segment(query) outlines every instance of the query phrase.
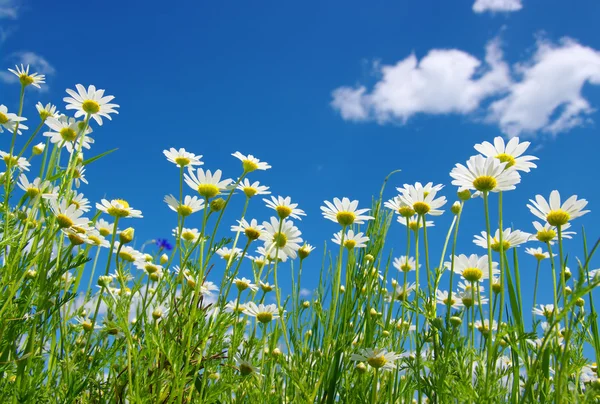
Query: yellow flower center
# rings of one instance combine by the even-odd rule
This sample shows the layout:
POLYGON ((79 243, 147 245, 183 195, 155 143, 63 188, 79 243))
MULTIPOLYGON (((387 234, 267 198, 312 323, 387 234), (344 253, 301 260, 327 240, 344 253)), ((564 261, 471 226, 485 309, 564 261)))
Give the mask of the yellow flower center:
POLYGON ((87 100, 82 103, 82 109, 88 114, 95 114, 99 112, 100 111, 100 107, 99 103, 93 100, 87 100))
POLYGON ((553 240, 556 236, 556 232, 552 229, 548 229, 550 230, 542 230, 537 232, 536 237, 540 242, 549 242, 553 240))
POLYGON ((404 217, 407 218, 413 216, 415 213, 415 209, 414 211, 413 207, 407 206, 401 206, 398 210, 399 215, 404 217))
POLYGON ((125 201, 120 199, 115 199, 117 200, 113 200, 111 206, 107 209, 107 213, 110 215, 117 217, 125 217, 129 216, 130 213, 128 209, 129 208, 129 204, 125 201), (113 205, 115 204, 119 204, 117 206, 113 205))
POLYGON ((244 187, 243 190, 244 194, 249 198, 250 198, 257 194, 258 190, 256 188, 250 187, 244 187))
POLYGON ((95 245, 99 245, 103 242, 102 241, 98 236, 92 235, 87 237, 89 238, 88 239, 92 241, 95 245))
POLYGON ((408 227, 413 231, 416 232, 418 229, 419 228, 418 223, 417 221, 411 221, 413 220, 409 221, 408 227))
POLYGON ((179 214, 184 217, 186 217, 193 213, 193 212, 192 208, 186 205, 179 205, 177 209, 178 214, 179 214))
POLYGON ((349 250, 354 249, 357 243, 355 240, 345 240, 344 243, 344 247, 348 249, 349 250))
POLYGON ((189 242, 195 240, 196 238, 196 236, 194 232, 188 231, 183 231, 181 236, 184 240, 189 242))
POLYGON ((273 317, 272 313, 268 312, 261 312, 256 315, 257 320, 262 323, 265 324, 269 322, 273 319, 273 317))
POLYGON ((67 216, 63 214, 59 214, 58 216, 57 214, 57 222, 60 228, 68 228, 72 226, 73 226, 74 222, 67 216))
POLYGON ((466 268, 465 270, 464 268, 462 275, 465 280, 472 282, 476 282, 480 280, 483 276, 483 272, 478 268, 466 268))
POLYGON ((119 253, 119 257, 124 260, 126 261, 133 262, 135 261, 135 259, 133 255, 126 251, 120 251, 119 253))
POLYGON ((191 160, 189 158, 181 156, 175 158, 175 161, 179 166, 184 167, 190 164, 191 160))
POLYGON ((158 267, 156 265, 150 264, 146 264, 144 267, 144 268, 148 274, 152 274, 157 272, 158 271, 158 267))
POLYGON ((105 237, 111 234, 111 229, 107 228, 100 228, 99 231, 100 234, 105 237))
POLYGON ((9 155, 7 155, 3 157, 3 159, 5 162, 7 166, 14 166, 18 165, 18 160, 15 156, 9 155))
POLYGON ((9 120, 8 116, 1 112, 0 113, 0 125, 1 125, 5 124, 9 122, 9 120))
POLYGON ((414 211, 418 214, 423 215, 427 214, 430 210, 430 205, 424 202, 415 202, 413 205, 413 207, 414 211))
POLYGON ((545 254, 537 253, 533 255, 535 256, 534 257, 538 260, 542 260, 546 258, 545 254))
POLYGON ((242 161, 242 165, 245 172, 248 173, 256 170, 259 168, 258 164, 250 160, 247 159, 242 161))
POLYGON ((291 208, 287 206, 281 206, 277 206, 276 209, 275 209, 278 215, 281 219, 287 218, 292 212, 292 208, 291 208))
POLYGON ((249 227, 247 228, 246 228, 244 232, 246 236, 247 236, 249 240, 255 240, 259 238, 260 236, 260 231, 254 228, 249 227))
POLYGON ((353 212, 345 211, 339 211, 336 216, 337 220, 340 225, 345 226, 352 225, 354 222, 356 218, 355 214, 353 212))
POLYGON ((70 127, 65 127, 67 128, 62 128, 59 133, 64 141, 66 141, 71 142, 75 140, 77 136, 77 133, 70 127))
POLYGON ((384 366, 387 362, 387 360, 383 354, 378 356, 372 357, 367 359, 367 363, 372 367, 376 369, 378 369, 384 366))
POLYGON ((40 192, 40 190, 39 189, 34 187, 29 187, 31 188, 27 188, 26 193, 30 198, 33 198, 37 196, 40 192))
POLYGON ((497 282, 496 282, 492 284, 492 289, 494 293, 498 293, 502 290, 502 286, 501 283, 497 282))
POLYGON ((82 238, 75 233, 69 233, 67 236, 72 244, 75 245, 80 245, 84 243, 84 242, 83 238, 82 238))
MULTIPOLYGON (((496 252, 500 252, 500 248, 501 246, 499 242, 494 238, 492 241, 491 246, 490 246, 492 250, 496 252)), ((503 240, 502 244, 503 248, 503 251, 507 251, 511 246, 509 242, 503 240)))
POLYGON ((468 308, 472 306, 473 306, 474 300, 473 298, 469 297, 464 297, 461 299, 464 306, 468 308))
POLYGON ((78 201, 74 200, 73 199, 70 203, 70 205, 74 205, 77 209, 80 209, 80 203, 78 201))
POLYGON ((23 86, 27 86, 32 84, 33 82, 34 84, 34 79, 33 77, 26 74, 23 74, 19 76, 20 82, 23 86))
POLYGON ((199 184, 197 190, 200 195, 208 199, 212 198, 219 194, 219 189, 216 185, 212 184, 199 184))
POLYGON ((499 154, 495 157, 498 159, 502 162, 506 162, 505 169, 507 169, 515 165, 516 163, 516 161, 514 157, 510 155, 505 153, 500 153, 502 154, 499 154))
POLYGON ((457 301, 453 298, 451 299, 448 298, 446 298, 442 300, 443 303, 447 305, 450 304, 451 306, 455 304, 456 302, 457 301))
POLYGON ((570 215, 565 211, 561 209, 556 209, 558 210, 551 210, 546 217, 547 222, 551 225, 554 226, 560 226, 564 225, 568 223, 570 219, 570 215))
POLYGON ((245 363, 241 363, 239 366, 239 370, 242 375, 245 376, 250 375, 252 372, 253 374, 253 369, 250 365, 245 363))
POLYGON ((497 183, 496 179, 490 176, 479 176, 481 177, 477 177, 473 182, 473 185, 478 191, 483 192, 487 192, 491 191, 496 188, 497 184, 497 183))
POLYGON ((406 262, 407 263, 401 264, 401 266, 400 267, 402 271, 407 272, 408 272, 413 269, 411 265, 406 262))
POLYGON ((273 235, 273 242, 277 247, 282 248, 286 246, 287 242, 287 237, 284 233, 278 232, 273 235))
POLYGON ((395 295, 396 300, 400 301, 404 301, 407 299, 408 295, 408 290, 405 292, 404 290, 400 290, 396 292, 396 297, 395 295))

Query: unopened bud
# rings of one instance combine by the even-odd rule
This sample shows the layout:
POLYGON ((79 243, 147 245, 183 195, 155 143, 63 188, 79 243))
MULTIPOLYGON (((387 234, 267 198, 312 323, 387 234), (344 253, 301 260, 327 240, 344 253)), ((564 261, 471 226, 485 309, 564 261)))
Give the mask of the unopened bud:
POLYGON ((215 198, 217 199, 213 199, 210 203, 210 207, 211 211, 216 212, 221 211, 225 206, 225 200, 222 198, 215 198))
POLYGON ((304 301, 303 303, 302 301, 302 306, 304 309, 308 309, 310 306, 310 302, 308 301, 304 301))
POLYGON ((451 207, 451 212, 456 215, 460 213, 462 207, 460 203, 457 200, 451 207))
POLYGON ((43 153, 45 148, 45 144, 44 143, 40 143, 32 147, 32 154, 35 155, 39 155, 43 153))
POLYGON ((450 319, 449 318, 451 324, 456 327, 461 325, 462 324, 462 320, 460 317, 456 316, 451 316, 450 319))
POLYGON ((466 189, 459 189, 459 191, 457 193, 458 198, 463 201, 466 201, 470 199, 471 198, 471 194, 470 190, 466 189))
POLYGON ((365 257, 364 256, 366 262, 370 262, 369 263, 374 261, 374 259, 373 255, 369 254, 366 254, 365 257))
POLYGON ((125 244, 130 243, 133 239, 135 230, 131 227, 129 227, 119 233, 119 239, 121 244, 125 244))
POLYGON ((167 263, 169 259, 168 255, 166 254, 162 254, 160 258, 160 261, 159 261, 161 265, 163 265, 167 263))

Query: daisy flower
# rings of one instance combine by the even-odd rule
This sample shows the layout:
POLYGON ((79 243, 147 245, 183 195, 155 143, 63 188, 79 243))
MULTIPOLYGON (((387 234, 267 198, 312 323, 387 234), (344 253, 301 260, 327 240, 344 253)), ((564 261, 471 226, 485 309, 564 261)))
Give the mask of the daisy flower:
POLYGON ((554 305, 552 304, 548 304, 546 305, 540 304, 539 307, 533 307, 532 310, 532 314, 544 317, 548 319, 552 317, 555 311, 554 305))
MULTIPOLYGON (((490 324, 488 319, 483 320, 485 321, 478 320, 474 322, 474 327, 483 334, 486 335, 488 334, 490 329, 489 324, 490 324)), ((497 331, 498 327, 498 323, 494 320, 492 322, 492 331, 497 331)))
POLYGON ((403 217, 410 217, 416 214, 412 206, 407 204, 402 200, 400 196, 397 196, 389 200, 384 203, 384 206, 398 214, 403 217))
POLYGON ((254 302, 250 301, 245 306, 244 313, 252 317, 254 317, 263 324, 266 324, 275 319, 279 318, 279 311, 276 305, 274 304, 265 305, 263 304, 256 305, 254 302))
POLYGON ((402 256, 393 260, 393 266, 398 270, 403 272, 407 272, 412 271, 416 269, 416 263, 414 258, 412 257, 402 256))
POLYGON ((242 253, 242 249, 238 248, 231 249, 227 247, 222 247, 218 249, 217 249, 216 253, 222 258, 225 260, 229 261, 230 259, 234 260, 242 253))
POLYGON ((534 215, 553 226, 565 226, 569 221, 584 215, 590 211, 582 209, 589 203, 584 199, 577 199, 576 195, 570 196, 565 202, 561 204, 561 198, 558 190, 552 190, 548 203, 541 195, 536 195, 535 200, 530 200, 531 204, 526 205, 534 215))
POLYGON ((81 184, 81 182, 88 184, 88 182, 85 177, 85 173, 86 169, 84 168, 82 164, 78 164, 75 168, 73 172, 73 176, 76 187, 79 188, 81 184))
POLYGON ((90 228, 92 229, 88 229, 86 236, 87 236, 87 240, 86 240, 89 244, 94 245, 100 247, 109 248, 110 244, 108 240, 95 228, 90 228))
POLYGON ((160 265, 149 262, 144 259, 141 260, 138 260, 134 262, 135 267, 146 272, 148 275, 158 273, 162 273, 164 268, 160 265))
POLYGON ((45 144, 42 142, 40 142, 32 147, 32 154, 35 155, 40 155, 44 152, 45 148, 45 144))
POLYGON ((394 323, 397 330, 402 331, 414 331, 416 330, 416 326, 409 321, 398 318, 394 323))
MULTIPOLYGON (((182 228, 181 231, 181 239, 182 239, 187 242, 197 242, 200 237, 200 233, 198 229, 196 228, 182 228)), ((175 227, 172 232, 173 235, 176 239, 179 238, 179 229, 175 227)))
MULTIPOLYGON (((539 241, 544 243, 548 242, 552 245, 554 241, 558 240, 558 236, 556 227, 551 225, 547 223, 542 224, 536 221, 532 222, 537 234, 531 236, 534 237, 539 241)), ((572 231, 564 231, 572 226, 568 223, 561 227, 562 237, 567 239, 571 239, 576 233, 572 231)))
POLYGON ((341 245, 343 237, 343 246, 349 250, 356 248, 365 248, 369 238, 365 236, 362 232, 356 233, 351 229, 342 237, 342 231, 335 233, 332 240, 336 245, 341 245))
POLYGON ((531 255, 537 259, 539 261, 543 260, 544 259, 550 258, 550 254, 547 252, 543 251, 541 247, 537 247, 539 248, 526 248, 525 251, 527 254, 531 255))
POLYGON ((262 162, 257 158, 250 154, 246 156, 241 154, 239 151, 231 155, 239 159, 242 163, 243 168, 245 173, 248 173, 257 170, 266 170, 272 167, 265 162, 262 162))
POLYGON ((192 214, 201 210, 205 207, 204 200, 195 196, 185 196, 183 201, 180 205, 178 198, 177 200, 173 195, 168 195, 164 197, 164 202, 168 205, 170 209, 176 212, 183 217, 186 217, 192 214))
POLYGON ((129 246, 121 246, 119 251, 119 245, 115 245, 113 252, 117 253, 118 250, 118 257, 123 260, 130 262, 144 261, 144 263, 146 259, 143 253, 140 252, 129 246))
MULTIPOLYGON (((475 254, 468 256, 462 254, 454 257, 454 272, 458 273, 466 280, 473 283, 478 282, 484 279, 488 279, 490 276, 490 269, 488 263, 488 255, 479 256, 475 254)), ((493 276, 500 274, 500 270, 497 268, 498 264, 493 261, 491 271, 493 276)), ((446 262, 445 264, 447 268, 451 268, 451 262, 446 262)))
MULTIPOLYGON (((260 264, 260 258, 265 259, 265 258, 269 261, 274 261, 276 258, 276 249, 270 249, 269 251, 264 247, 262 246, 257 248, 256 252, 261 256, 252 260, 255 262, 253 263, 260 264)), ((286 262, 289 256, 282 250, 277 251, 277 259, 282 262, 286 262)), ((264 261, 263 264, 264 266, 264 261)))
POLYGON ((453 178, 452 184, 466 189, 484 192, 495 192, 512 190, 516 188, 515 185, 519 183, 521 179, 519 173, 514 169, 505 169, 508 163, 502 162, 494 157, 484 157, 480 155, 470 157, 465 166, 461 164, 456 164, 449 175, 453 178))
MULTIPOLYGON (((527 242, 530 238, 531 234, 516 230, 512 231, 509 227, 503 230, 502 245, 504 251, 527 242)), ((488 245, 487 236, 488 238, 487 232, 481 231, 481 236, 475 235, 473 240, 474 244, 487 249, 488 245)), ((494 236, 490 238, 491 244, 490 246, 493 251, 498 252, 500 251, 500 233, 497 229, 494 236)))
POLYGON ((404 226, 408 226, 412 231, 416 232, 418 229, 423 228, 424 222, 425 222, 427 228, 435 227, 434 222, 427 220, 426 222, 424 218, 419 220, 419 215, 414 215, 410 217, 398 216, 397 221, 404 226))
POLYGON ((260 369, 252 365, 249 361, 245 360, 238 356, 235 357, 238 369, 241 375, 245 377, 248 376, 255 376, 260 377, 260 369))
POLYGON ((50 207, 53 213, 56 217, 57 223, 60 228, 75 228, 84 229, 88 228, 89 218, 83 217, 84 211, 79 209, 74 205, 70 204, 68 206, 64 199, 59 202, 51 198, 50 203, 50 207))
POLYGON ((249 222, 243 218, 237 221, 239 225, 231 227, 231 231, 236 232, 244 233, 249 240, 252 241, 259 239, 262 233, 265 229, 264 226, 258 224, 257 220, 253 219, 249 222))
POLYGON ((276 197, 271 195, 271 200, 264 198, 262 199, 266 204, 268 208, 274 209, 278 213, 279 218, 284 219, 290 217, 301 220, 300 216, 307 216, 303 210, 297 208, 298 204, 291 203, 291 197, 286 197, 284 198, 280 196, 276 197))
POLYGON ((8 68, 8 70, 19 78, 20 83, 24 87, 31 85, 38 88, 41 88, 40 84, 45 84, 45 75, 40 74, 36 73, 29 73, 30 66, 28 64, 25 68, 22 63, 20 67, 15 65, 16 70, 8 68))
POLYGON ((258 181, 251 183, 246 177, 237 185, 237 189, 241 191, 245 194, 248 199, 256 195, 266 195, 272 192, 268 191, 269 187, 260 185, 258 181))
POLYGON ((26 158, 20 157, 18 158, 10 154, 0 150, 0 156, 4 161, 7 167, 15 167, 23 171, 29 171, 30 164, 26 158))
POLYGON ((27 120, 26 118, 20 117, 13 113, 9 113, 7 107, 4 105, 0 105, 0 133, 4 133, 4 128, 10 132, 14 132, 18 124, 17 134, 21 135, 21 129, 29 129, 22 122, 27 120))
POLYGON ((408 283, 401 285, 397 285, 389 297, 390 300, 402 301, 406 301, 411 293, 416 289, 416 283, 408 283))
MULTIPOLYGON (((80 124, 84 122, 77 122, 74 118, 70 118, 64 115, 62 115, 57 118, 51 117, 46 120, 45 123, 51 130, 43 133, 43 135, 50 138, 51 143, 58 144, 71 144, 72 149, 72 144, 77 138, 79 133, 83 129, 80 124)), ((92 133, 92 128, 88 127, 86 130, 86 134, 92 133)))
POLYGON ((390 371, 396 369, 394 362, 402 357, 402 355, 392 352, 388 352, 386 349, 370 348, 361 349, 358 354, 352 354, 350 359, 354 361, 365 362, 371 367, 377 370, 381 369, 385 371, 390 371))
POLYGON ((358 209, 358 200, 351 201, 346 196, 340 200, 339 198, 334 198, 333 203, 328 201, 324 201, 326 206, 321 206, 322 213, 325 218, 334 222, 336 222, 343 226, 348 226, 354 224, 364 224, 364 220, 370 220, 375 219, 371 216, 365 215, 363 214, 371 209, 358 209))
POLYGON ((265 293, 272 291, 275 289, 275 286, 268 283, 269 282, 264 283, 261 281, 259 281, 259 285, 262 291, 265 293))
POLYGON ((200 195, 206 199, 212 198, 218 195, 223 189, 224 191, 232 181, 231 179, 227 179, 221 180, 222 173, 221 170, 216 170, 213 175, 209 169, 205 171, 201 168, 198 168, 195 174, 193 168, 190 167, 187 174, 184 174, 184 178, 187 185, 196 190, 200 195))
POLYGON ((438 216, 442 214, 443 210, 438 209, 446 203, 446 199, 444 196, 436 198, 437 191, 433 190, 433 188, 426 194, 425 189, 421 187, 419 182, 419 187, 411 185, 405 185, 406 188, 400 196, 401 201, 406 205, 411 206, 417 215, 423 215, 428 214, 434 216, 438 216))
POLYGON ((237 315, 243 314, 245 308, 245 304, 240 303, 238 299, 228 302, 225 306, 225 311, 230 313, 239 314, 237 315))
POLYGON ((88 212, 91 208, 90 203, 88 199, 84 197, 84 195, 75 191, 73 197, 71 198, 69 203, 76 206, 76 208, 81 210, 84 212, 88 212))
MULTIPOLYGON (((251 260, 259 269, 264 267, 264 266, 266 263, 267 258, 263 255, 256 257, 255 257, 247 255, 245 257, 251 260)), ((286 257, 284 253, 283 255, 285 256, 284 262, 286 258, 287 260, 287 255, 286 257)), ((260 247, 258 248, 263 248, 264 250, 264 247, 260 247)))
POLYGON ((255 292, 259 289, 257 285, 252 283, 252 281, 244 277, 241 278, 235 278, 233 281, 237 288, 240 292, 244 290, 249 289, 253 292, 255 292))
POLYGON ((45 106, 39 102, 35 105, 41 120, 44 121, 49 118, 58 118, 59 114, 59 113, 56 106, 48 102, 45 106))
POLYGON ((437 304, 447 306, 449 303, 451 307, 457 309, 463 307, 464 305, 458 293, 453 293, 451 301, 449 298, 449 291, 444 291, 437 289, 436 292, 436 298, 437 304))
POLYGON ((311 245, 307 243, 305 243, 298 251, 299 258, 302 260, 308 257, 310 254, 310 253, 316 248, 311 245))
POLYGON ((127 201, 120 199, 113 199, 109 201, 105 199, 102 199, 101 202, 96 204, 97 209, 114 217, 121 218, 129 217, 134 218, 141 218, 143 217, 140 210, 136 210, 130 207, 127 201))
POLYGON ((483 143, 475 145, 474 148, 485 157, 493 157, 497 159, 501 162, 506 162, 506 169, 513 168, 519 171, 530 172, 530 168, 536 168, 537 166, 530 161, 538 160, 538 158, 534 156, 522 156, 529 146, 531 142, 520 142, 518 137, 512 137, 506 145, 502 137, 499 136, 494 138, 494 142, 493 146, 490 142, 484 141, 483 143))
POLYGON ((94 227, 98 230, 101 235, 105 237, 111 234, 112 234, 114 225, 101 218, 99 218, 96 222, 94 227))
POLYGON ((19 180, 17 184, 31 199, 37 196, 50 186, 50 183, 46 181, 43 181, 39 178, 35 178, 33 182, 29 182, 24 173, 19 176, 19 180))
POLYGON ((164 150, 163 153, 167 158, 171 162, 181 167, 194 166, 199 166, 204 164, 200 159, 202 158, 202 154, 197 156, 193 153, 187 152, 183 147, 178 150, 174 148, 170 148, 169 150, 164 150))
POLYGON ((84 116, 89 116, 95 120, 101 127, 103 123, 102 116, 110 120, 113 118, 109 117, 111 113, 118 114, 117 109, 119 105, 110 103, 114 98, 114 96, 104 96, 105 89, 96 89, 94 85, 90 85, 87 90, 80 84, 76 85, 77 92, 70 89, 65 90, 71 96, 63 98, 63 101, 67 103, 66 110, 75 110, 75 119, 84 116))
MULTIPOLYGON (((262 222, 265 230, 260 237, 261 240, 265 241, 265 248, 269 253, 274 252, 278 249, 291 258, 296 258, 296 252, 300 247, 299 243, 302 243, 301 232, 293 224, 293 222, 283 219, 281 220, 271 216, 270 222, 262 222)), ((269 256, 268 254, 264 254, 262 255, 269 256)))
POLYGON ((460 290, 455 294, 460 300, 465 307, 471 307, 474 305, 478 305, 480 299, 482 305, 488 304, 488 299, 483 296, 485 289, 482 285, 479 284, 459 282, 458 286, 460 290))

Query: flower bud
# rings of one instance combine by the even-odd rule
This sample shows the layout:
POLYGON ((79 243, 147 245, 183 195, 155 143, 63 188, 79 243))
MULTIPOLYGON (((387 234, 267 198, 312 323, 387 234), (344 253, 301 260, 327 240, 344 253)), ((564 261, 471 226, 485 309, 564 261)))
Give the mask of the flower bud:
POLYGON ((366 262, 370 262, 369 263, 374 261, 374 259, 373 255, 369 254, 366 254, 365 257, 364 256, 366 262))
POLYGON ((160 264, 163 265, 167 263, 169 259, 168 255, 166 254, 162 254, 160 258, 160 264))
POLYGON ((340 285, 340 291, 341 293, 345 293, 346 290, 344 285, 340 285))
POLYGON ((365 364, 361 362, 359 362, 355 367, 358 373, 362 374, 366 373, 367 369, 365 364))
POLYGON ((152 318, 153 316, 154 320, 157 320, 161 318, 163 314, 163 312, 160 308, 156 308, 152 313, 152 318))
POLYGON ((585 300, 582 298, 578 298, 575 303, 578 307, 583 307, 585 304, 585 300))
POLYGON ((458 215, 460 212, 462 208, 462 207, 459 201, 455 202, 454 203, 451 207, 451 211, 454 215, 458 215))
POLYGON ((457 327, 461 325, 462 324, 462 320, 460 317, 456 316, 451 316, 450 319, 450 323, 455 327, 457 327))
POLYGON ((225 206, 225 200, 222 198, 215 198, 217 199, 213 199, 210 203, 210 208, 212 212, 217 212, 222 210, 225 206))
POLYGON ((462 201, 466 201, 470 199, 471 197, 471 193, 469 189, 459 189, 459 190, 457 193, 458 198, 462 201))
POLYGON ((308 301, 304 301, 303 303, 302 301, 302 306, 304 309, 308 309, 310 306, 310 302, 308 301))
POLYGON ((44 143, 40 143, 32 147, 32 153, 35 157, 35 155, 39 155, 43 153, 45 148, 45 144, 44 143))
POLYGON ((119 239, 121 244, 125 244, 130 243, 133 239, 135 230, 131 227, 129 227, 119 233, 119 239))
POLYGON ((104 288, 109 286, 110 285, 112 281, 112 277, 110 276, 100 276, 98 279, 98 285, 104 288))

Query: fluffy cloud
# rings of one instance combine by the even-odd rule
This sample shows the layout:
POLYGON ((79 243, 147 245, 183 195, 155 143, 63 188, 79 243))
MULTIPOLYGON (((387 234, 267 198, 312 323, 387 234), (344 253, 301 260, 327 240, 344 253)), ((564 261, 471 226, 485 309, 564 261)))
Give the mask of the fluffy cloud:
POLYGON ((584 83, 600 84, 600 52, 565 38, 561 43, 555 44, 539 40, 536 51, 529 61, 514 65, 511 69, 504 59, 497 40, 490 42, 486 49, 485 61, 480 61, 474 56, 457 49, 432 50, 419 61, 414 54, 392 65, 383 65, 378 68, 379 79, 370 92, 364 85, 353 87, 341 87, 333 91, 332 107, 340 112, 343 119, 355 121, 375 121, 381 124, 391 122, 404 124, 410 118, 417 114, 438 114, 485 115, 485 122, 498 124, 503 132, 511 136, 541 132, 556 134, 585 123, 593 109, 581 93, 584 83))
POLYGON ((0 19, 6 18, 7 19, 17 19, 21 7, 20 0, 0 0, 0 19))
MULTIPOLYGON (((14 63, 20 65, 30 65, 30 73, 35 72, 47 75, 52 75, 55 73, 55 69, 44 57, 32 52, 27 51, 25 52, 18 52, 11 55, 8 59, 14 63)), ((0 81, 7 83, 14 83, 18 81, 18 78, 12 73, 5 71, 0 71, 0 81)), ((43 90, 47 86, 42 86, 43 90)))
POLYGON ((476 0, 472 7, 474 12, 478 13, 482 13, 487 11, 494 12, 511 12, 520 10, 523 6, 521 0, 476 0))

